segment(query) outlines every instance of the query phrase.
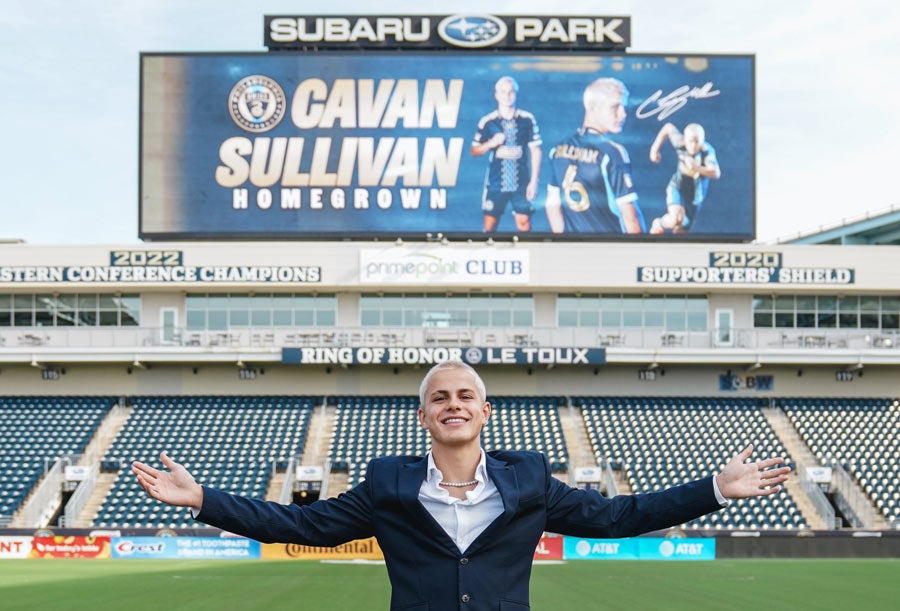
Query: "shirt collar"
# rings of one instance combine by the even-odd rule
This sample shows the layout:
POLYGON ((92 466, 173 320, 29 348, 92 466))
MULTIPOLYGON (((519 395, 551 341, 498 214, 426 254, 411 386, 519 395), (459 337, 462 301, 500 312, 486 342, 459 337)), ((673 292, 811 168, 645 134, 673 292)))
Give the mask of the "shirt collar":
MULTIPOLYGON (((432 452, 428 450, 427 457, 427 472, 425 481, 436 485, 443 480, 443 473, 437 468, 433 458, 432 452)), ((480 449, 480 459, 475 472, 475 479, 480 483, 486 483, 489 479, 486 468, 486 456, 484 450, 480 449)))

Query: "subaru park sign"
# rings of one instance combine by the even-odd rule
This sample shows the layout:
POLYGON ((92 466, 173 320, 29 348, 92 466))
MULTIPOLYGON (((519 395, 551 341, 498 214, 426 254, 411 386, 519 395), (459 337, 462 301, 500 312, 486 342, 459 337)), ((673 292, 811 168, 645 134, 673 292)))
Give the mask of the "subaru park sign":
POLYGON ((578 49, 624 51, 630 44, 630 17, 616 16, 497 16, 486 14, 457 14, 453 15, 405 16, 344 15, 338 16, 312 15, 265 15, 264 20, 264 44, 269 50, 376 49, 444 49, 525 50, 578 49))

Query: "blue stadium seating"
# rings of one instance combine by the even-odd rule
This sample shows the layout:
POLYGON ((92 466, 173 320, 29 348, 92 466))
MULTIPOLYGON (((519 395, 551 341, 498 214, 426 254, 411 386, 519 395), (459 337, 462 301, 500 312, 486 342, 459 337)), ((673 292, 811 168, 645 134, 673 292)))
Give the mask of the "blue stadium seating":
POLYGON ((813 454, 824 464, 838 463, 855 479, 888 523, 900 524, 900 455, 897 450, 900 437, 900 401, 893 399, 822 398, 818 399, 786 399, 781 401, 782 407, 813 454))
POLYGON ((558 408, 566 403, 563 397, 530 397, 496 396, 489 398, 493 409, 491 419, 482 434, 482 442, 486 450, 500 450, 504 449, 531 450, 543 452, 550 462, 553 471, 565 471, 569 468, 568 453, 562 431, 558 408))
MULTIPOLYGON (((348 471, 350 488, 363 480, 367 462, 375 457, 389 455, 423 455, 428 451, 429 437, 417 420, 418 396, 357 397, 343 396, 330 399, 337 408, 337 423, 331 449, 332 469, 348 471)), ((489 397, 493 410, 492 418, 482 433, 482 443, 486 450, 503 449, 535 450, 545 452, 554 470, 565 470, 568 466, 568 457, 557 411, 562 399, 557 397, 489 397)))
POLYGON ((132 400, 134 412, 101 463, 105 470, 118 470, 119 475, 94 520, 94 526, 175 528, 200 525, 191 520, 186 510, 169 507, 150 498, 140 489, 130 471, 130 463, 136 459, 159 466, 158 453, 164 451, 187 468, 201 483, 253 498, 264 498, 274 465, 284 467, 291 457, 301 453, 305 441, 310 415, 317 401, 308 397, 238 397, 181 396, 177 397, 139 397, 132 400))
MULTIPOLYGON (((134 412, 102 461, 103 468, 120 474, 94 521, 94 526, 172 528, 197 525, 184 510, 171 508, 146 497, 128 471, 135 458, 156 464, 161 449, 186 466, 204 483, 255 498, 263 498, 275 464, 281 467, 302 451, 312 410, 321 400, 308 397, 247 397, 171 396, 132 398, 134 412)), ((751 439, 756 445, 756 455, 782 455, 790 458, 754 400, 737 398, 630 397, 578 397, 573 402, 580 407, 597 458, 607 458, 615 469, 623 469, 635 493, 657 490, 714 472, 738 449, 751 439)), ((889 399, 804 399, 778 400, 801 436, 820 461, 838 461, 857 481, 889 523, 900 524, 900 460, 896 441, 900 436, 900 401, 889 399)), ((110 397, 0 397, 0 516, 12 514, 40 478, 47 462, 83 450, 116 400, 110 397)), ((383 455, 422 455, 428 450, 429 438, 417 421, 418 396, 341 396, 328 399, 337 409, 336 429, 330 448, 333 470, 347 470, 350 487, 362 480, 368 460, 383 455)), ((558 413, 564 397, 490 397, 495 413, 481 436, 485 449, 540 450, 547 455, 555 471, 565 471, 570 465, 558 413)), ((788 490, 772 497, 738 502, 722 511, 688 523, 686 528, 757 529, 807 528, 788 490)))
MULTIPOLYGON (((613 469, 624 469, 634 493, 656 491, 717 472, 733 454, 753 440, 756 456, 783 455, 790 464, 788 454, 756 403, 752 400, 708 398, 597 397, 576 399, 580 403, 597 459, 608 459, 613 469)), ((688 522, 687 528, 765 529, 774 528, 803 528, 807 525, 789 492, 784 491, 766 499, 749 499, 733 503, 722 511, 688 522)))
POLYGON ((329 402, 337 407, 336 425, 330 452, 332 468, 337 471, 347 470, 350 488, 364 479, 366 465, 373 457, 393 455, 423 455, 428 449, 428 434, 419 424, 417 419, 418 397, 412 396, 340 396, 329 398, 329 402))
POLYGON ((115 402, 115 398, 78 396, 66 397, 16 397, 0 397, 0 516, 9 516, 15 511, 41 477, 45 469, 62 456, 82 453, 99 425, 115 402))

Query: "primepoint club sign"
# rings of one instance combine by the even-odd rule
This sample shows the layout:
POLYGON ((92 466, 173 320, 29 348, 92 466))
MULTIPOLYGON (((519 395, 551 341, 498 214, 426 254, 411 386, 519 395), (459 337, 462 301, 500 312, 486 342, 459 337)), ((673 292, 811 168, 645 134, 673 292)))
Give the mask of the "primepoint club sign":
POLYGON ((447 246, 425 249, 408 248, 402 245, 381 249, 360 249, 360 282, 364 284, 418 284, 475 285, 520 284, 529 282, 529 251, 510 248, 457 249, 447 246))

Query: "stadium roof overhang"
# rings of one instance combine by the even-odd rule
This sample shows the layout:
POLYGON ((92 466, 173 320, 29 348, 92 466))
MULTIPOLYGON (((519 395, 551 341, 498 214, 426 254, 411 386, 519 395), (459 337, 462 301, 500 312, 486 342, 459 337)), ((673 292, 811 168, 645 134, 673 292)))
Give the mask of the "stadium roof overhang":
POLYGON ((847 219, 840 224, 832 227, 821 227, 811 232, 801 233, 789 238, 779 239, 778 243, 793 244, 825 244, 848 245, 900 245, 900 207, 894 206, 884 212, 878 213, 868 213, 863 217, 851 219, 847 219))
MULTIPOLYGON (((750 349, 746 348, 676 348, 649 349, 606 348, 606 365, 637 365, 641 366, 686 365, 758 368, 762 366, 833 366, 850 368, 868 366, 900 366, 900 350, 879 348, 814 350, 799 348, 750 349)), ((116 365, 141 367, 164 366, 233 365, 239 367, 254 365, 282 365, 281 349, 220 350, 212 351, 203 348, 189 349, 180 347, 176 349, 156 348, 142 350, 116 349, 99 350, 88 353, 78 349, 59 349, 9 348, 0 353, 0 365, 21 365, 39 367, 84 365, 116 365)))

